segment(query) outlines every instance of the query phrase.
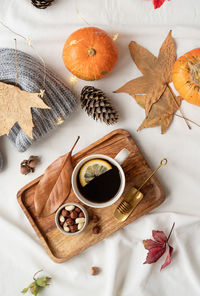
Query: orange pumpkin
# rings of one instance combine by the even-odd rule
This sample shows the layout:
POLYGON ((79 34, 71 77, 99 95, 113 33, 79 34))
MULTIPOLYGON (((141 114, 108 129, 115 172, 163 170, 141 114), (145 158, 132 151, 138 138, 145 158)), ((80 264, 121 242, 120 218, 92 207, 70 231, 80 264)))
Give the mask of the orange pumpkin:
POLYGON ((189 52, 180 57, 175 63, 173 67, 172 73, 172 77, 173 83, 176 89, 179 93, 181 97, 187 101, 192 104, 199 105, 200 107, 200 48, 195 49, 189 52))
POLYGON ((115 65, 118 58, 118 52, 117 47, 115 43, 109 35, 104 31, 98 28, 94 27, 87 27, 78 30, 71 34, 67 40, 64 46, 63 53, 63 57, 64 63, 68 70, 74 74, 77 77, 81 79, 88 80, 96 80, 100 79, 104 77, 111 72, 115 65))

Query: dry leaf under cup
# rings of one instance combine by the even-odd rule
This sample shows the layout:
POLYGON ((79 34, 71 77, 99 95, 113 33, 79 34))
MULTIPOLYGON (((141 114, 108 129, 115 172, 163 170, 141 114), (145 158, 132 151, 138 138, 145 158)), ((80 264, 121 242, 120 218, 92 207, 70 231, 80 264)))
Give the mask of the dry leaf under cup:
POLYGON ((46 169, 44 174, 40 180, 37 186, 34 197, 34 202, 36 214, 39 216, 45 217, 50 215, 55 212, 67 197, 71 190, 71 177, 73 169, 72 162, 72 152, 79 139, 79 136, 75 143, 70 151, 66 155, 62 156, 56 160, 46 169))

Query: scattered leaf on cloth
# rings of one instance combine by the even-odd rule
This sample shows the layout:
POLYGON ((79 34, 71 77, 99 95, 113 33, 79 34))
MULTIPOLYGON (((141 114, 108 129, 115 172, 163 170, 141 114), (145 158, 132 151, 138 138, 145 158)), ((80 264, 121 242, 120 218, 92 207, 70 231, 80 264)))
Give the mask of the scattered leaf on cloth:
POLYGON ((49 285, 48 282, 52 278, 44 276, 46 277, 42 277, 35 279, 37 278, 33 277, 34 281, 26 288, 25 288, 20 292, 24 294, 28 292, 29 289, 30 291, 33 295, 37 296, 39 292, 42 287, 45 287, 49 285))
POLYGON ((39 216, 45 217, 50 215, 55 212, 58 208, 68 196, 71 190, 71 177, 73 169, 71 156, 73 150, 79 139, 79 136, 75 143, 70 151, 65 155, 60 157, 56 160, 46 169, 37 186, 34 197, 34 202, 36 214, 39 216))
POLYGON ((17 121, 20 126, 26 134, 32 139, 33 138, 32 134, 32 130, 34 125, 32 118, 31 108, 35 107, 36 108, 47 109, 51 109, 43 101, 40 97, 39 98, 40 93, 30 93, 22 90, 18 87, 13 85, 0 82, 0 136, 6 134, 8 135, 10 130, 17 121))
POLYGON ((171 75, 173 65, 176 59, 176 55, 175 44, 170 31, 167 37, 161 47, 157 58, 146 49, 133 41, 130 42, 129 47, 130 53, 133 60, 143 75, 143 76, 137 78, 130 81, 114 92, 116 93, 125 92, 132 96, 141 107, 145 109, 146 117, 138 130, 156 126, 161 126, 161 132, 165 133, 173 119, 173 116, 180 106, 181 102, 181 98, 175 96, 169 86, 169 82, 172 80, 171 75))
POLYGON ((164 263, 161 267, 161 270, 171 263, 171 256, 173 251, 173 247, 169 245, 169 243, 168 242, 175 224, 174 222, 169 235, 167 238, 163 231, 157 231, 153 230, 152 233, 154 240, 151 239, 143 240, 143 244, 146 250, 147 248, 148 252, 145 263, 143 264, 149 264, 154 263, 165 253, 167 246, 167 244, 169 249, 168 254, 164 263))

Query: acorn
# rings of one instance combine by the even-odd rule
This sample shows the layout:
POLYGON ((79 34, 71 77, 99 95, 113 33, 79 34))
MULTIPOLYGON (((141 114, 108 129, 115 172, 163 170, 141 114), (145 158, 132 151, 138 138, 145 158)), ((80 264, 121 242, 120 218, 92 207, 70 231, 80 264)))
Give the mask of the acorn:
POLYGON ((28 160, 28 163, 29 167, 34 169, 37 165, 39 162, 39 158, 40 157, 31 155, 28 160))
POLYGON ((24 164, 21 164, 20 172, 25 175, 28 175, 26 174, 30 173, 31 170, 29 166, 24 164))
POLYGON ((35 156, 31 155, 28 160, 23 160, 20 165, 20 172, 25 175, 26 175, 31 172, 34 172, 35 168, 39 162, 40 160, 38 156, 35 156))

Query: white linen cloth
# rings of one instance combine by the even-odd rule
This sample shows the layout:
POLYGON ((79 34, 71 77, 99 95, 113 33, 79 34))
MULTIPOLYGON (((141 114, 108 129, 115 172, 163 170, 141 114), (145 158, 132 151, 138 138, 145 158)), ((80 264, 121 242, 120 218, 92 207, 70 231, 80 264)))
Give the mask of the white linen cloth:
MULTIPOLYGON (((47 64, 58 74, 67 85, 71 87, 69 80, 72 75, 66 69, 62 60, 62 48, 67 37, 78 28, 86 26, 76 12, 76 7, 90 25, 99 27, 111 34, 120 33, 117 42, 119 50, 119 59, 115 69, 107 78, 94 82, 79 81, 73 88, 78 95, 84 85, 93 85, 105 91, 120 111, 121 119, 117 125, 110 127, 95 122, 79 109, 66 124, 61 125, 56 131, 35 144, 24 154, 18 153, 6 137, 0 137, 0 148, 6 161, 4 170, 0 175, 0 295, 9 296, 20 295, 20 291, 30 283, 34 272, 42 268, 52 277, 51 286, 43 290, 40 295, 101 296, 154 296, 189 295, 200 296, 200 193, 199 189, 200 171, 200 128, 194 125, 190 131, 183 120, 176 116, 166 135, 161 135, 159 128, 147 129, 137 133, 137 129, 144 117, 144 112, 129 95, 111 93, 126 82, 141 75, 129 55, 128 45, 131 40, 135 40, 156 55, 169 30, 173 29, 173 36, 176 40, 178 56, 200 45, 200 0, 176 0, 166 1, 160 9, 154 10, 151 1, 133 0, 58 0, 45 10, 39 10, 33 7, 28 0, 0 0, 0 19, 13 30, 32 39, 34 45, 47 64), (80 150, 99 138, 117 128, 124 128, 130 132, 138 144, 151 167, 155 168, 163 157, 168 158, 168 166, 159 170, 157 175, 166 192, 166 199, 163 204, 146 215, 65 263, 57 264, 50 259, 41 245, 39 240, 16 200, 16 193, 21 187, 41 174, 52 161, 69 150, 76 137, 80 135, 81 139, 74 152, 80 150), (150 238, 152 229, 164 230, 167 235, 174 221, 176 223, 170 242, 174 249, 171 264, 160 273, 160 267, 165 260, 166 254, 156 263, 151 265, 143 265, 147 253, 142 244, 143 239, 150 238), (19 163, 31 155, 41 155, 43 161, 34 174, 24 176, 19 173, 19 163), (89 272, 91 266, 100 266, 101 272, 98 276, 92 277, 89 272)), ((182 108, 186 117, 200 123, 200 108, 183 101, 182 108)), ((13 47, 15 35, 0 25, 0 47, 13 47)), ((25 44, 24 40, 17 37, 17 45, 19 49, 34 55, 33 51, 25 44)))

